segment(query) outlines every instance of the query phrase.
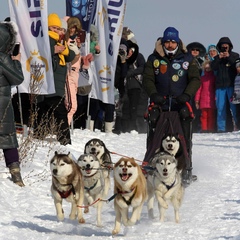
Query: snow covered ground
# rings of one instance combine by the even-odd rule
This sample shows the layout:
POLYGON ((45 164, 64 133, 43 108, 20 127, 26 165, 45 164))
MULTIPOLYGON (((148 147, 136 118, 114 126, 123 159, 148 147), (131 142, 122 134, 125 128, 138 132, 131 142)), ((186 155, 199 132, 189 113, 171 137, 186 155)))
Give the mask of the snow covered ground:
MULTIPOLYGON (((34 142, 31 148, 27 149, 28 158, 24 160, 22 167, 22 175, 26 186, 21 188, 12 183, 9 179, 8 169, 5 168, 5 161, 0 161, 0 190, 1 194, 0 201, 0 239, 6 240, 15 239, 43 239, 68 240, 81 239, 113 239, 111 233, 114 226, 115 215, 112 201, 104 205, 102 216, 104 227, 100 228, 96 227, 96 209, 90 206, 90 213, 84 215, 86 223, 80 226, 77 221, 73 221, 68 218, 70 211, 70 204, 64 201, 65 218, 63 222, 57 221, 53 200, 50 193, 51 179, 49 161, 56 150, 65 153, 70 152, 77 158, 82 154, 85 143, 92 138, 98 138, 103 140, 109 150, 118 154, 112 154, 113 162, 116 162, 122 154, 142 161, 146 147, 146 134, 128 133, 117 135, 76 129, 72 136, 73 144, 65 147, 58 144, 45 143, 40 145, 34 142)), ((121 227, 120 234, 114 238, 121 239, 164 239, 195 240, 210 239, 240 239, 240 132, 235 133, 215 134, 193 134, 193 162, 194 172, 198 177, 198 181, 186 188, 183 204, 180 210, 180 224, 175 224, 174 219, 173 207, 169 208, 166 213, 166 219, 165 223, 160 223, 156 204, 155 219, 149 220, 147 214, 147 205, 144 205, 140 221, 133 227, 121 227)), ((108 196, 113 194, 112 186, 108 196)))

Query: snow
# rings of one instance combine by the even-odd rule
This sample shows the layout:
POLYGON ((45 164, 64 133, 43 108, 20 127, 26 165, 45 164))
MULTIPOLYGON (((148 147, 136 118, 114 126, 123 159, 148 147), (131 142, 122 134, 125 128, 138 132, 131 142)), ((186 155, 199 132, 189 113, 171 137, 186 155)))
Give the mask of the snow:
MULTIPOLYGON (((0 161, 0 190, 1 194, 0 203, 0 239, 35 239, 66 239, 70 240, 79 239, 113 239, 111 233, 114 227, 115 213, 112 201, 104 205, 102 214, 103 228, 96 227, 96 211, 95 207, 90 207, 90 213, 84 215, 86 224, 80 224, 75 220, 70 220, 68 216, 70 212, 70 204, 64 201, 63 206, 65 213, 65 219, 61 222, 57 221, 53 200, 50 192, 51 178, 49 162, 55 151, 66 153, 71 152, 77 159, 83 152, 85 143, 92 138, 98 138, 102 140, 110 151, 118 154, 111 154, 113 162, 117 161, 122 155, 135 158, 140 165, 146 151, 146 134, 128 133, 119 135, 97 131, 93 132, 86 130, 75 129, 72 135, 72 145, 62 146, 57 143, 45 142, 41 144, 33 140, 31 147, 26 149, 27 156, 22 163, 22 175, 26 186, 21 188, 10 181, 8 171, 5 167, 5 161, 0 161)), ((140 240, 161 239, 197 240, 208 239, 240 239, 240 193, 239 189, 240 175, 240 132, 213 134, 193 134, 193 173, 198 176, 198 180, 185 189, 185 194, 182 206, 180 210, 180 224, 174 223, 174 215, 172 206, 167 210, 165 222, 160 223, 157 205, 155 202, 155 220, 148 219, 146 202, 143 208, 140 221, 132 227, 121 226, 121 232, 114 238, 121 239, 136 239, 140 240)), ((113 195, 113 182, 110 188, 109 197, 113 195)), ((20 145, 24 139, 19 137, 20 145)))

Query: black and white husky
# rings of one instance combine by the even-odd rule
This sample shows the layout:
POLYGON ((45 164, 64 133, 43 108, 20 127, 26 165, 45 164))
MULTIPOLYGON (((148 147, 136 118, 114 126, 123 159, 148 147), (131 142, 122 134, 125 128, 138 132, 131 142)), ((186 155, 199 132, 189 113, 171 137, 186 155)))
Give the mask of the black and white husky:
POLYGON ((177 136, 169 134, 169 135, 164 136, 162 140, 162 150, 169 153, 171 155, 176 156, 178 152, 179 154, 180 148, 180 141, 177 136))
POLYGON ((112 160, 111 159, 110 152, 107 148, 103 141, 99 140, 101 139, 94 138, 90 140, 85 144, 84 153, 85 154, 91 154, 97 157, 103 170, 103 174, 105 179, 106 185, 110 187, 110 170, 112 170, 113 166, 112 160))

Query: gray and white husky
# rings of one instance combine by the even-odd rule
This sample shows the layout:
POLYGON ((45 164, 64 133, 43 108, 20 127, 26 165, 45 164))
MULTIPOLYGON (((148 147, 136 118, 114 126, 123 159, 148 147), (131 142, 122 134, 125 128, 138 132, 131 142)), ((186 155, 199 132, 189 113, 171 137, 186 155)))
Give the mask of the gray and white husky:
POLYGON ((177 161, 174 156, 164 152, 160 152, 154 155, 151 161, 150 166, 155 169, 152 173, 147 175, 148 200, 148 212, 149 218, 153 218, 154 195, 158 202, 160 221, 163 222, 165 217, 165 212, 168 207, 169 202, 173 205, 175 213, 175 220, 178 224, 179 220, 179 209, 181 205, 183 199, 184 193, 184 188, 182 184, 181 173, 177 169, 177 161))
POLYGON ((105 179, 103 175, 103 170, 97 157, 91 154, 83 154, 78 158, 77 162, 81 169, 83 175, 84 189, 84 205, 86 206, 84 212, 85 213, 89 212, 89 208, 87 206, 93 204, 92 206, 97 208, 97 226, 101 227, 102 226, 101 215, 103 203, 103 201, 97 201, 98 199, 106 199, 108 196, 108 191, 110 186, 108 185, 108 181, 105 181, 105 179), (98 202, 94 203, 96 201, 98 202))
POLYGON ((82 174, 80 168, 76 162, 71 158, 71 154, 60 154, 56 152, 50 162, 50 166, 52 177, 52 181, 51 192, 53 197, 57 215, 58 220, 61 221, 64 219, 64 212, 62 208, 62 203, 63 199, 71 203, 72 207, 71 208, 71 212, 69 216, 72 220, 77 218, 79 223, 84 223, 85 221, 83 217, 82 209, 77 206, 83 206, 84 194, 82 174))

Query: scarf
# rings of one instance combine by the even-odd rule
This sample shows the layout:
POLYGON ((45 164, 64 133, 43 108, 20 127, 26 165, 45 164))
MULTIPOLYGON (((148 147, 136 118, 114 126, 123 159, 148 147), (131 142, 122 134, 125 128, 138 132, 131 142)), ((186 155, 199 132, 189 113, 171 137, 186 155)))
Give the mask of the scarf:
MULTIPOLYGON (((64 66, 66 65, 65 58, 64 56, 68 56, 69 54, 69 49, 67 44, 66 41, 64 41, 65 49, 63 52, 59 53, 58 52, 59 59, 60 57, 59 65, 64 66)), ((59 36, 56 32, 50 31, 48 31, 49 37, 50 37, 57 41, 59 40, 59 36)), ((62 46, 62 44, 58 42, 57 43, 58 46, 62 46)))

